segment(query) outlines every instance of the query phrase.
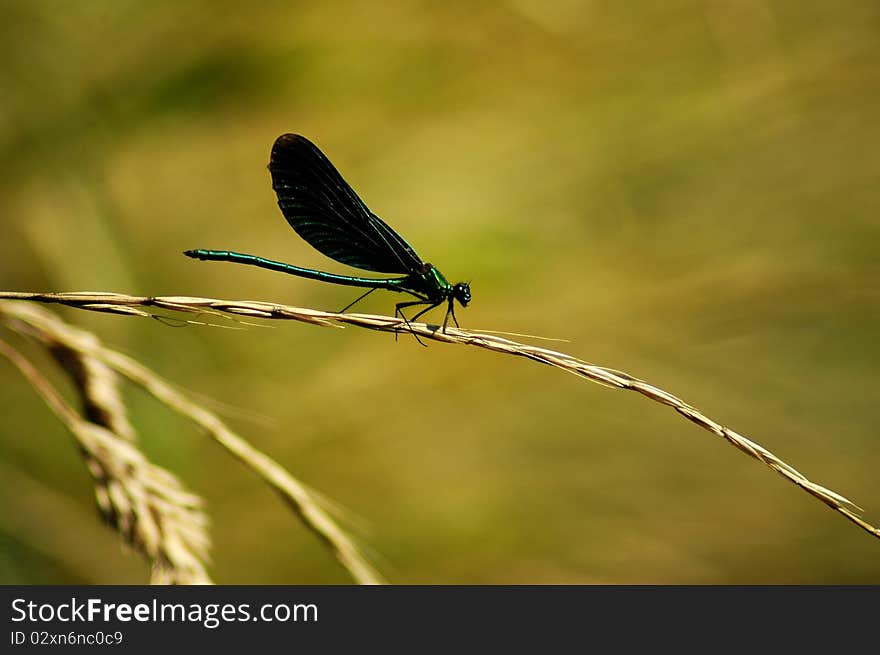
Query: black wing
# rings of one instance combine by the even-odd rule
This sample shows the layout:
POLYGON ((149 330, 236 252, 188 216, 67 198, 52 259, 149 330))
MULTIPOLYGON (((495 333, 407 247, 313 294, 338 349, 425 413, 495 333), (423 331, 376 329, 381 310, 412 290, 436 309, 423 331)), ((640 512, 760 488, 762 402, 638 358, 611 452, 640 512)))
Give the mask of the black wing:
POLYGON ((269 168, 280 209, 288 222, 300 236, 320 252, 344 264, 375 272, 407 274, 421 270, 422 261, 409 244, 377 216, 370 211, 322 152, 306 138, 300 135, 284 134, 275 141, 272 149, 269 168))

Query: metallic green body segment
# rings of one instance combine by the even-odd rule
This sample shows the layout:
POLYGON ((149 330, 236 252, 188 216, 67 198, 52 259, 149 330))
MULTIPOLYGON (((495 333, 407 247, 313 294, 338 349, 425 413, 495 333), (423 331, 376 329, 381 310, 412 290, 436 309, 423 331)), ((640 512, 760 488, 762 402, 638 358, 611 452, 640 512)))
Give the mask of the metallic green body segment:
POLYGON ((224 261, 249 265, 294 275, 305 278, 328 282, 340 285, 408 292, 419 297, 424 297, 438 302, 447 298, 451 291, 452 287, 441 273, 431 265, 427 265, 424 273, 395 278, 369 278, 341 275, 305 268, 252 255, 231 251, 196 249, 187 251, 183 254, 196 259, 212 261, 224 261))
POLYGON ((427 272, 423 274, 423 277, 431 287, 445 291, 444 298, 452 290, 452 286, 437 268, 429 264, 429 268, 427 272))

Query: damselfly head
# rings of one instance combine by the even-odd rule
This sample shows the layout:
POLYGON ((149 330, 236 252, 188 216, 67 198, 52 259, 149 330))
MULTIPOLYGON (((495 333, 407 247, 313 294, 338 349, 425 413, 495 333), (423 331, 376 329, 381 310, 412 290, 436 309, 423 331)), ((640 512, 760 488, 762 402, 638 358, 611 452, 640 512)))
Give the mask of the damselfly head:
POLYGON ((465 308, 471 300, 470 284, 461 282, 454 285, 452 293, 453 297, 465 308))

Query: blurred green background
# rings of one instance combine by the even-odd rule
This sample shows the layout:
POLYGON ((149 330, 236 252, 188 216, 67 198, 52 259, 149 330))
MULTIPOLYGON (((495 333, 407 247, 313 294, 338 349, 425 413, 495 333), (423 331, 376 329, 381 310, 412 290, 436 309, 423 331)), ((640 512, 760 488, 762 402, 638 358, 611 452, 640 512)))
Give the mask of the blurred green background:
MULTIPOLYGON (((265 300, 335 311, 354 298, 352 290, 229 264, 195 262, 180 255, 187 247, 230 248, 336 272, 351 272, 314 251, 288 227, 277 208, 266 168, 271 143, 282 132, 300 132, 318 143, 370 206, 453 281, 471 279, 475 301, 458 315, 464 326, 567 338, 561 349, 595 363, 625 370, 670 391, 768 448, 812 478, 862 504, 870 521, 880 522, 878 334, 880 319, 880 4, 873 1, 638 2, 514 0, 503 2, 5 2, 0 10, 0 288, 23 291, 98 290, 265 300)), ((880 544, 764 467, 659 405, 521 359, 350 329, 343 331, 293 324, 235 332, 59 309, 64 316, 195 393, 233 406, 230 424, 306 482, 345 507, 378 568, 394 583, 880 583, 880 544)), ((16 371, 2 362, 0 376, 0 581, 7 583, 142 583, 147 567, 96 519, 90 482, 68 435, 16 371)), ((205 497, 212 520, 214 578, 224 583, 346 583, 348 578, 317 540, 254 475, 144 393, 128 394, 145 451, 205 497)), ((397 296, 376 293, 357 309, 390 313, 397 296)))

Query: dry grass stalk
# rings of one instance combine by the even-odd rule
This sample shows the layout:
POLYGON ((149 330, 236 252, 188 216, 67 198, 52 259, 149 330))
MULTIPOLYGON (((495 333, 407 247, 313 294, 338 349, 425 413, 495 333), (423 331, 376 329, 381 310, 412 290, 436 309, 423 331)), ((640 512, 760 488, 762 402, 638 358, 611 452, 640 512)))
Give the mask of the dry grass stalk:
MULTIPOLYGON (((48 339, 51 335, 44 333, 39 335, 53 357, 70 376, 79 395, 82 406, 82 412, 86 419, 106 428, 119 438, 132 442, 137 440, 136 431, 129 421, 126 408, 119 390, 119 378, 108 366, 99 360, 74 349, 62 340, 48 339)), ((91 334, 79 330, 80 336, 84 339, 91 339, 96 345, 99 341, 91 334)))
MULTIPOLYGON (((87 468, 94 481, 97 504, 105 520, 117 530, 127 543, 143 554, 151 564, 151 582, 155 584, 210 584, 204 564, 210 542, 206 530, 206 519, 201 509, 201 499, 183 488, 177 478, 164 469, 149 462, 133 444, 134 432, 122 435, 113 432, 112 425, 129 425, 123 416, 108 420, 106 425, 84 418, 72 408, 46 378, 20 353, 5 342, 0 341, 0 353, 15 365, 72 434, 86 462, 87 468)), ((106 378, 103 382, 85 383, 79 388, 86 395, 92 384, 115 386, 106 378)), ((89 401, 97 406, 104 404, 108 399, 99 395, 89 401)), ((80 368, 88 368, 88 364, 80 362, 80 368)))
MULTIPOLYGON (((880 530, 859 517, 860 508, 846 498, 812 481, 762 446, 711 419, 695 408, 669 393, 621 371, 594 365, 564 353, 514 341, 494 335, 450 327, 445 334, 436 327, 422 323, 406 323, 395 317, 355 313, 343 314, 257 301, 238 301, 182 296, 146 297, 104 292, 60 293, 43 294, 39 293, 0 292, 0 299, 12 299, 61 304, 86 310, 156 318, 155 310, 169 310, 202 316, 206 315, 291 320, 332 327, 353 326, 387 332, 409 332, 423 339, 474 346, 506 354, 529 358, 609 387, 634 391, 654 401, 672 408, 679 414, 777 472, 874 537, 880 538, 880 530)), ((188 322, 201 323, 195 319, 188 322)))
POLYGON ((91 389, 91 411, 98 414, 109 414, 118 423, 119 418, 112 409, 114 402, 100 378, 103 373, 118 374, 143 388, 167 406, 189 418, 204 429, 211 437, 264 479, 292 508, 312 531, 320 537, 354 579, 361 584, 380 584, 384 581, 368 562, 351 539, 322 508, 317 496, 273 460, 254 448, 225 425, 216 415, 189 399, 169 383, 135 360, 102 345, 92 334, 70 326, 48 311, 29 304, 0 301, 0 318, 5 317, 10 326, 37 338, 50 347, 72 372, 75 380, 80 376, 86 379, 80 389, 91 389))

